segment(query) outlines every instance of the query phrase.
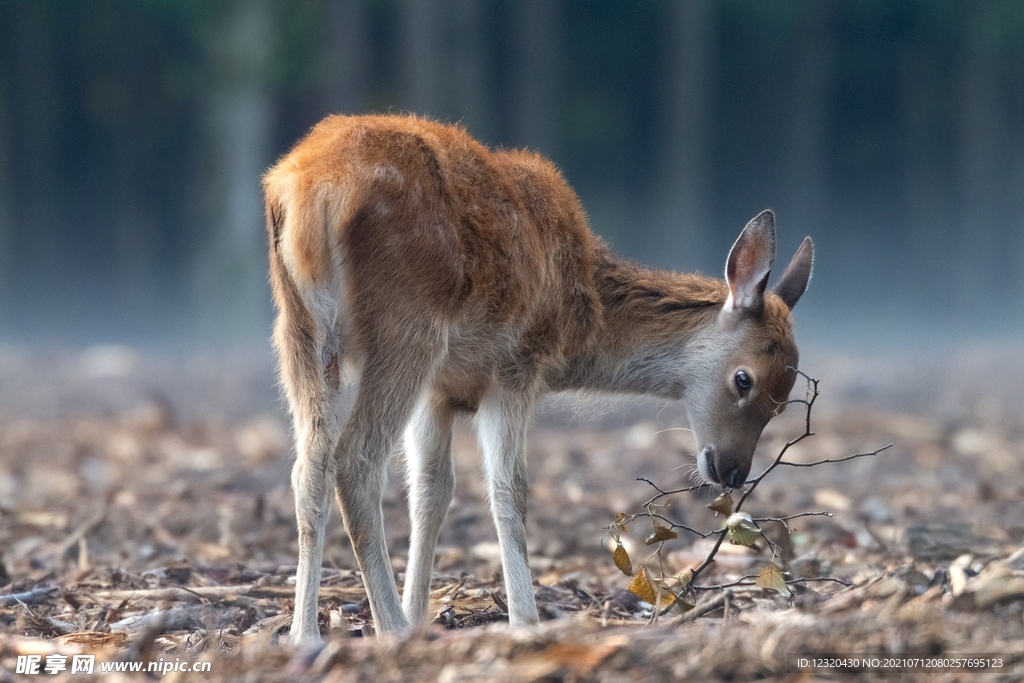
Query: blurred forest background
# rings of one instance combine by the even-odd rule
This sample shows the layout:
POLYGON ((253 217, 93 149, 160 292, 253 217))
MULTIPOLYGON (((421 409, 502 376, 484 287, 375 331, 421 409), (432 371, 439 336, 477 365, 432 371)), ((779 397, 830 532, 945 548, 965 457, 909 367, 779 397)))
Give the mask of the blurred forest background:
POLYGON ((755 3, 748 0, 345 0, 0 0, 0 341, 70 343, 122 341, 147 344, 265 343, 271 320, 259 179, 262 172, 326 113, 413 111, 462 124, 487 144, 536 148, 558 163, 587 206, 593 226, 623 254, 649 263, 721 274, 728 248, 745 221, 766 206, 778 211, 781 262, 808 233, 818 245, 815 279, 798 312, 800 335, 853 343, 1017 335, 1024 320, 1024 5, 1018 0, 797 0, 755 3))

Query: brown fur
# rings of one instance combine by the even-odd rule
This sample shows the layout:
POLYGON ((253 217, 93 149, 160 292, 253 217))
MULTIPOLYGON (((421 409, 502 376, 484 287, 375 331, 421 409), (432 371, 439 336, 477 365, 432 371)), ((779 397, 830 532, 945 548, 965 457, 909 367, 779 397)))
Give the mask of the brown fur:
MULTIPOLYGON (((463 320, 483 337, 500 338, 510 329, 519 337, 519 348, 489 362, 527 363, 533 371, 561 372, 599 345, 626 353, 632 346, 687 337, 714 317, 729 293, 724 281, 697 275, 648 270, 616 259, 590 231, 581 205, 556 168, 541 156, 522 151, 488 151, 460 128, 410 116, 333 117, 324 120, 265 176, 269 213, 298 209, 294 232, 282 235, 271 224, 272 262, 278 261, 279 244, 288 242, 297 256, 295 278, 322 285, 331 273, 330 244, 337 244, 347 255, 347 275, 355 306, 356 329, 373 326, 380 308, 396 297, 413 299, 421 313, 445 324, 463 320), (383 167, 401 174, 401 182, 381 171, 383 167)), ((765 307, 764 323, 770 339, 790 357, 794 348, 788 309, 777 300, 765 307)), ((447 378, 453 404, 472 408, 485 387, 464 378, 447 378)), ((293 311, 287 288, 275 271, 273 283, 278 311, 293 311)), ((495 367, 473 369, 487 374, 495 367)))

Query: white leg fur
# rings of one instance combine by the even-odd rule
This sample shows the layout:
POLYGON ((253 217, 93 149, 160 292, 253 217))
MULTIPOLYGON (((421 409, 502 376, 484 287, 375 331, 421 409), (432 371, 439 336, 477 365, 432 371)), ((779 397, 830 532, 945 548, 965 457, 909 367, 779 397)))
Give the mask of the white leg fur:
POLYGON ((406 629, 409 624, 402 609, 387 548, 381 504, 386 477, 387 460, 413 413, 417 399, 440 350, 440 339, 429 333, 413 336, 409 327, 410 337, 401 345, 410 351, 399 366, 381 360, 383 354, 369 352, 360 379, 360 388, 350 417, 342 431, 335 454, 336 471, 336 489, 346 529, 361 570, 377 632, 394 632, 406 629))
POLYGON ((334 473, 334 464, 331 456, 329 435, 310 428, 300 430, 299 450, 292 474, 292 483, 295 496, 298 530, 299 553, 296 577, 296 595, 294 615, 290 634, 293 643, 318 642, 320 638, 317 620, 317 605, 326 525, 330 514, 330 486, 334 473))
POLYGON ((520 627, 536 624, 539 620, 527 556, 525 523, 528 486, 525 452, 525 437, 532 401, 527 397, 495 389, 485 397, 478 410, 476 420, 479 441, 483 451, 485 472, 493 516, 497 530, 505 578, 511 626, 520 627))
POLYGON ((453 412, 448 406, 439 404, 427 395, 422 397, 414 415, 405 432, 405 443, 409 506, 411 526, 409 561, 403 596, 403 609, 411 625, 415 627, 425 625, 429 616, 429 594, 433 563, 438 536, 454 492, 455 477, 451 456, 451 443, 453 412))
POLYGON ((317 620, 317 605, 326 525, 330 515, 330 491, 335 471, 333 448, 339 430, 336 412, 339 395, 337 388, 328 384, 325 374, 330 363, 338 361, 338 341, 334 332, 334 308, 312 307, 316 347, 307 347, 305 340, 288 336, 290 327, 283 312, 274 335, 281 357, 291 361, 282 363, 283 377, 293 421, 297 447, 296 460, 292 472, 292 483, 295 499, 299 547, 295 607, 290 634, 293 643, 319 642, 320 638, 317 620))

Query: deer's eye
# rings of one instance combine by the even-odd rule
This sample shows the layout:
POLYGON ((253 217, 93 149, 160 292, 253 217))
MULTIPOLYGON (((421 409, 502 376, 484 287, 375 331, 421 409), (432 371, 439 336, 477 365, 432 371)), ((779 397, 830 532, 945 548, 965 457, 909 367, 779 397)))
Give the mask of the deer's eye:
POLYGON ((753 384, 752 378, 743 370, 738 370, 734 376, 734 382, 737 389, 741 395, 746 394, 751 388, 753 384))

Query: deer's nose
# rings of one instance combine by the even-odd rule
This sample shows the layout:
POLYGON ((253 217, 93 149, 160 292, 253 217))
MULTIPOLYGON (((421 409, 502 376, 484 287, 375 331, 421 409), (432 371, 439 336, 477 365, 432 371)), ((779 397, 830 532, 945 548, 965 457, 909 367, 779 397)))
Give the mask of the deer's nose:
POLYGON ((731 488, 740 488, 745 482, 747 472, 741 470, 740 466, 732 466, 725 474, 724 479, 721 479, 721 483, 731 488))
POLYGON ((738 488, 744 485, 750 467, 749 463, 745 465, 741 459, 728 452, 720 452, 712 445, 708 445, 703 448, 698 460, 702 474, 711 481, 730 488, 738 488))
POLYGON ((724 452, 720 452, 715 459, 715 469, 719 476, 719 481, 724 485, 731 488, 740 488, 745 484, 750 468, 751 463, 733 453, 724 452))

